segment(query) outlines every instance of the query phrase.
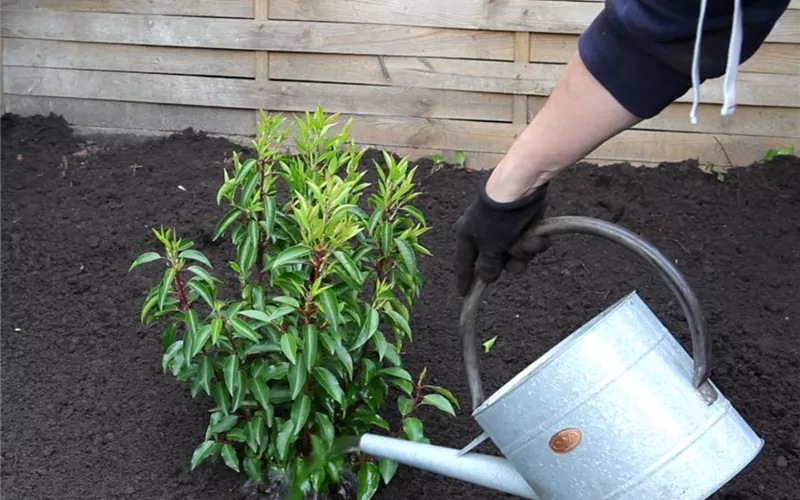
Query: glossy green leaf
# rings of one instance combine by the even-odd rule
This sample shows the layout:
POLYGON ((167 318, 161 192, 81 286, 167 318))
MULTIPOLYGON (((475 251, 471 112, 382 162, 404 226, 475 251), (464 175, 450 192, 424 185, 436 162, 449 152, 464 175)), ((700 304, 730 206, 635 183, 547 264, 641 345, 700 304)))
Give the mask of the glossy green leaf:
POLYGON ((404 417, 410 413, 413 409, 413 401, 408 397, 404 395, 400 395, 397 400, 398 408, 402 416, 404 417))
POLYGON ((231 224, 245 213, 240 209, 235 208, 229 211, 219 222, 215 228, 215 231, 212 239, 216 240, 229 228, 231 224))
POLYGON ((221 450, 221 454, 226 465, 237 472, 240 472, 239 463, 239 458, 235 450, 232 445, 228 444, 224 444, 221 450))
POLYGON ((354 367, 352 358, 350 354, 347 350, 343 345, 336 345, 336 354, 338 358, 342 363, 351 380, 354 373, 354 367))
POLYGON ((179 257, 186 259, 194 260, 202 263, 211 268, 213 268, 212 264, 205 255, 201 252, 197 250, 185 250, 179 254, 179 257))
POLYGON ((191 356, 193 357, 202 351, 211 337, 212 331, 212 324, 206 324, 200 328, 195 337, 192 347, 192 352, 191 356))
POLYGON ((167 297, 172 290, 173 283, 176 273, 176 269, 171 267, 167 269, 161 282, 159 294, 159 308, 163 309, 167 297))
POLYGON ((398 468, 398 462, 388 459, 383 458, 379 460, 378 464, 381 475, 384 480, 385 484, 389 484, 389 483, 394 476, 398 468))
POLYGON ((403 262, 409 272, 413 273, 417 273, 416 259, 413 250, 409 244, 402 239, 398 238, 394 238, 395 243, 400 251, 403 262))
POLYGON ((330 419, 327 414, 320 412, 315 413, 314 419, 320 434, 330 446, 333 442, 335 437, 335 433, 333 425, 330 419))
POLYGON ((301 308, 300 304, 298 300, 292 297, 288 296, 281 296, 273 298, 273 301, 295 308, 301 308))
POLYGON ((249 383, 250 391, 256 400, 263 408, 269 408, 270 393, 269 388, 265 380, 257 378, 250 378, 249 383))
POLYGON ((264 223, 262 226, 266 233, 267 237, 272 237, 273 231, 276 213, 276 204, 274 196, 266 196, 264 202, 264 223))
POLYGON ((248 310, 240 311, 239 314, 262 322, 269 323, 274 322, 283 317, 295 311, 295 308, 290 306, 282 306, 275 309, 275 310, 268 314, 262 311, 254 310, 248 310))
POLYGON ((295 337, 291 333, 287 333, 282 335, 280 341, 281 349, 284 354, 292 364, 296 364, 297 360, 296 354, 297 350, 297 343, 295 337))
POLYGON ((286 420, 282 424, 278 433, 276 445, 279 457, 281 460, 285 460, 288 454, 290 445, 292 441, 291 440, 293 436, 294 423, 290 420, 286 420))
POLYGON ((304 245, 297 245, 287 249, 282 252, 271 262, 270 269, 273 270, 284 265, 291 263, 299 263, 304 261, 302 260, 309 255, 309 248, 304 245))
POLYGON ((229 320, 232 327, 235 333, 240 337, 245 338, 254 342, 259 342, 261 339, 257 332, 245 321, 239 318, 235 317, 231 317, 229 320))
POLYGON ((334 255, 339 264, 344 268, 349 278, 355 282, 358 286, 362 286, 363 280, 357 265, 348 255, 341 251, 335 251, 334 255))
POLYGON ((455 412, 452 405, 448 399, 441 395, 437 394, 428 394, 423 397, 422 404, 430 405, 435 407, 455 417, 455 412))
POLYGON ((385 356, 388 349, 388 343, 385 337, 381 331, 376 331, 373 337, 373 340, 379 356, 379 360, 382 361, 385 356))
POLYGON ((199 360, 198 367, 198 376, 202 387, 208 395, 211 395, 210 381, 214 374, 214 363, 212 357, 204 356, 199 360))
POLYGON ((195 292, 212 308, 214 304, 214 295, 209 285, 204 281, 200 281, 192 280, 188 282, 189 288, 195 292))
POLYGON ((429 385, 428 388, 432 389, 446 398, 452 403, 455 407, 460 408, 460 404, 456 397, 452 393, 452 392, 443 387, 434 385, 429 385))
POLYGON ((235 415, 227 415, 222 417, 219 421, 214 424, 211 429, 213 433, 226 433, 232 429, 237 423, 239 419, 239 417, 235 415))
POLYGON ((241 427, 237 427, 232 429, 225 434, 228 440, 237 442, 241 443, 245 443, 247 441, 247 437, 245 429, 241 427))
POLYGON ((282 352, 280 344, 275 342, 267 341, 252 345, 245 350, 245 356, 249 356, 261 354, 266 353, 273 353, 282 352))
POLYGON ((287 362, 283 362, 271 364, 262 359, 256 360, 255 362, 250 366, 254 377, 268 381, 274 379, 279 379, 284 377, 288 372, 291 365, 287 362))
POLYGON ((191 272, 200 279, 206 283, 210 286, 214 286, 218 279, 213 277, 208 271, 199 266, 189 266, 186 270, 191 272))
POLYGON ((303 427, 306 423, 311 409, 311 399, 306 394, 302 394, 295 400, 291 410, 291 418, 294 423, 294 433, 295 435, 299 434, 303 427))
POLYGON ((342 405, 344 394, 337 378, 326 368, 320 366, 315 368, 313 372, 313 375, 315 379, 326 391, 332 398, 340 404, 342 405))
POLYGON ((213 441, 205 441, 196 447, 193 453, 191 461, 191 470, 193 470, 206 459, 216 453, 219 449, 221 445, 220 443, 213 441))
POLYGON ((422 421, 415 417, 407 417, 403 419, 402 425, 407 438, 411 441, 420 442, 424 436, 423 431, 423 426, 422 421))
POLYGON ((368 500, 372 498, 377 491, 380 481, 380 473, 377 465, 374 462, 368 461, 362 464, 359 470, 358 476, 357 497, 358 500, 368 500))
POLYGON ((249 479, 255 483, 259 484, 263 483, 263 478, 262 461, 257 458, 248 456, 244 458, 243 465, 249 479))
POLYGON ((216 404, 216 408, 225 414, 228 414, 230 410, 230 398, 229 394, 226 389, 224 383, 217 383, 212 386, 212 396, 216 404))
POLYGON ((224 325, 222 320, 218 318, 214 318, 211 323, 211 341, 213 345, 216 345, 218 341, 224 325))
POLYGON ((297 359, 297 363, 290 365, 288 372, 291 397, 292 400, 296 399, 302 390, 307 378, 307 373, 305 365, 304 358, 301 357, 297 359))
POLYGON ((392 319, 394 324, 401 329, 402 332, 409 337, 411 337, 412 333, 409 325, 405 318, 400 314, 396 311, 390 310, 386 312, 392 319))
POLYGON ((330 287, 320 294, 320 305, 328 321, 334 330, 338 330, 341 321, 340 314, 338 307, 338 303, 335 292, 330 287))
POLYGON ((405 380, 395 378, 390 380, 391 384, 396 386, 402 390, 410 396, 414 391, 414 387, 412 383, 406 380, 405 380))
POLYGON ((247 379, 242 371, 237 370, 236 374, 235 385, 235 391, 234 396, 232 402, 232 411, 237 411, 241 407, 248 392, 248 386, 247 379))
POLYGON ((309 372, 314 368, 316 362, 318 349, 318 334, 316 325, 312 324, 308 324, 303 326, 303 338, 304 344, 303 349, 303 353, 305 360, 306 367, 309 372))
POLYGON ((379 326, 380 319, 377 311, 373 308, 369 306, 367 315, 363 322, 357 338, 350 349, 354 350, 359 348, 367 342, 376 332, 379 326))
POLYGON ((136 258, 132 263, 128 271, 129 272, 135 268, 147 263, 157 260, 162 258, 161 255, 155 252, 146 252, 136 258))
POLYGON ((385 374, 405 380, 412 382, 413 380, 411 376, 405 369, 398 367, 387 367, 382 369, 377 373, 381 374, 385 374))
POLYGON ((238 370, 239 362, 238 357, 235 355, 230 355, 223 359, 223 376, 225 384, 229 394, 233 397, 235 393, 236 385, 235 387, 236 377, 238 370))

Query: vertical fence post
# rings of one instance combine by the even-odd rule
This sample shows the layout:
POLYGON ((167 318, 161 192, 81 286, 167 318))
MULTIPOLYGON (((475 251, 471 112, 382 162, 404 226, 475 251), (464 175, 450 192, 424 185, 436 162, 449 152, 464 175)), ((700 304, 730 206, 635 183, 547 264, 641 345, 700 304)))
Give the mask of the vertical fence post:
MULTIPOLYGON (((530 41, 531 37, 529 32, 516 32, 514 42, 514 57, 515 65, 522 67, 530 64, 530 41)), ((520 127, 519 132, 526 126, 529 119, 528 112, 528 96, 523 94, 515 94, 513 104, 513 123, 520 127)))
MULTIPOLYGON (((265 51, 255 51, 255 77, 256 83, 266 83, 269 79, 269 52, 265 51)), ((256 21, 267 21, 269 18, 269 0, 254 0, 254 17, 256 21)), ((256 125, 261 120, 260 109, 255 109, 255 115, 256 125)), ((265 112, 269 113, 269 109, 263 109, 265 112)), ((259 106, 262 108, 265 106, 259 106)))

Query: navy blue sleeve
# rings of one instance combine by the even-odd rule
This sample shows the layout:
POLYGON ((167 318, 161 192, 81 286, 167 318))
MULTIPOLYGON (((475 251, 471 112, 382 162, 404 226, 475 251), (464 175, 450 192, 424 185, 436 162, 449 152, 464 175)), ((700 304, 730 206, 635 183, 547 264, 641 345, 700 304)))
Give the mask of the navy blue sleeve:
MULTIPOLYGON (((584 64, 600 83, 632 114, 643 119, 652 118, 692 87, 691 75, 694 46, 700 9, 700 0, 606 0, 604 9, 579 39, 579 53, 584 64)), ((734 6, 734 0, 708 0, 701 42, 700 73, 701 81, 721 76, 725 73, 734 6)), ((740 63, 745 62, 758 50, 788 6, 790 0, 741 0, 743 24, 741 56, 740 63)))

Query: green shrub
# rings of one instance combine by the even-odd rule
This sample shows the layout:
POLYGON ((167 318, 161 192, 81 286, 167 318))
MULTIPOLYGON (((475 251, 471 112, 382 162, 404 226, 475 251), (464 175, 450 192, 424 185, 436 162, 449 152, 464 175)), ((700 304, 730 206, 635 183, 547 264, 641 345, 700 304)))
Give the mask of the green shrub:
POLYGON ((336 134, 330 134, 336 119, 319 109, 297 120, 296 155, 280 151, 291 130, 283 116, 262 114, 254 144, 257 157, 245 160, 233 154, 233 172, 224 171, 224 181, 217 194, 217 203, 225 202, 231 207, 216 225, 214 239, 227 235, 237 252, 226 274, 238 289, 236 298, 222 298, 220 276, 205 255, 171 229, 153 230, 165 252, 145 252, 134 261, 130 269, 152 261, 165 265, 163 276, 150 290, 141 309, 141 321, 148 324, 158 319, 167 322, 162 334, 163 370, 190 384, 193 398, 202 392, 214 399, 206 434, 191 458, 192 470, 204 461, 221 459, 232 469, 245 472, 252 481, 263 484, 276 474, 287 482, 289 496, 296 499, 311 492, 327 492, 330 485, 339 483, 346 467, 358 476, 358 498, 371 498, 382 479, 388 484, 398 464, 369 457, 336 456, 331 450, 335 437, 382 431, 398 438, 427 442, 422 423, 414 414, 419 405, 430 405, 453 415, 457 401, 445 388, 424 385, 425 369, 415 381, 402 364, 403 341, 412 339, 408 313, 420 291, 421 274, 417 266, 417 253, 429 254, 418 239, 428 228, 424 215, 411 203, 417 196, 409 163, 384 153, 385 169, 375 164, 380 182, 363 209, 358 206, 367 185, 358 166, 363 154, 349 138, 350 121, 336 134), (381 413, 391 385, 399 388, 400 428, 392 430, 381 413))

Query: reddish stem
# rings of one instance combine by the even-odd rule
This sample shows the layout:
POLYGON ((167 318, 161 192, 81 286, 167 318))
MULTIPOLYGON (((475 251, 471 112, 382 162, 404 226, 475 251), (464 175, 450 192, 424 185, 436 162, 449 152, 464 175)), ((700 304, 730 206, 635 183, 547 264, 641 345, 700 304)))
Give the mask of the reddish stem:
POLYGON ((177 290, 178 297, 180 302, 180 311, 186 311, 189 307, 189 303, 184 284, 178 273, 176 273, 175 278, 175 283, 177 290))

